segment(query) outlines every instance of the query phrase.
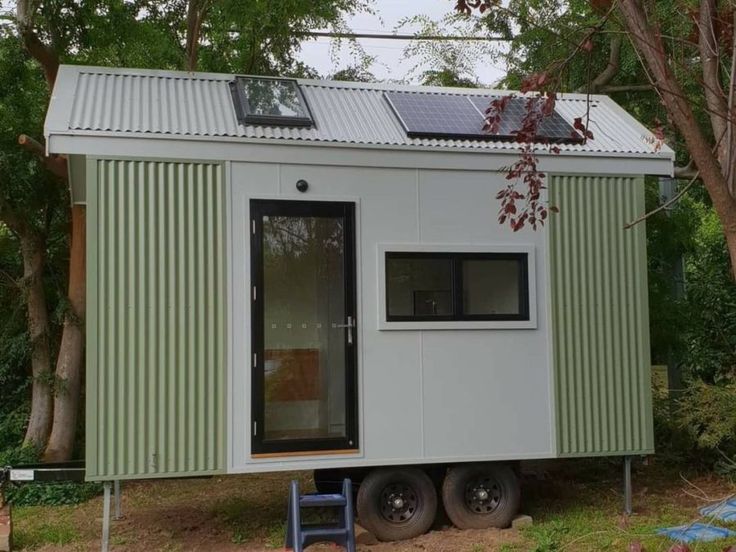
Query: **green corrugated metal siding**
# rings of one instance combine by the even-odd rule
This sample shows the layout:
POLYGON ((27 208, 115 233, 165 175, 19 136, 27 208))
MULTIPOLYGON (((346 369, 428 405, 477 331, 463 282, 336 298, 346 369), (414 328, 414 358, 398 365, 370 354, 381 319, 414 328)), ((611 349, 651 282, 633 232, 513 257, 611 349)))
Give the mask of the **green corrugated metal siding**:
POLYGON ((642 178, 575 176, 552 176, 549 189, 551 204, 559 206, 561 212, 550 219, 550 266, 558 455, 562 456, 609 455, 651 452, 653 448, 645 227, 643 223, 625 231, 624 225, 644 213, 644 184, 642 178))
POLYGON ((87 218, 88 224, 87 387, 86 467, 88 480, 216 473, 224 470, 225 428, 226 329, 225 306, 225 228, 223 172, 220 164, 92 160, 88 162, 87 218))

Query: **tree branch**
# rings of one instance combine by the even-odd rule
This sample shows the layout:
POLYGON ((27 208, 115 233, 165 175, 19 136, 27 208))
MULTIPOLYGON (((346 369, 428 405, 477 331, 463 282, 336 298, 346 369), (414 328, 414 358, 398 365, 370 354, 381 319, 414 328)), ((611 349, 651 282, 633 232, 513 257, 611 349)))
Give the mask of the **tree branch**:
POLYGON ((38 4, 38 0, 17 0, 16 13, 16 19, 20 36, 21 36, 24 46, 29 53, 42 67, 50 91, 53 90, 59 67, 59 58, 55 51, 40 40, 34 30, 33 20, 38 4))
POLYGON ((650 84, 631 84, 627 85, 606 85, 599 88, 597 92, 605 94, 624 92, 630 92, 653 91, 654 87, 650 84))
POLYGON ((624 229, 629 229, 641 222, 642 222, 656 213, 665 209, 680 199, 689 189, 695 182, 699 176, 699 171, 697 171, 692 178, 683 188, 683 189, 670 199, 651 211, 647 212, 631 222, 624 225, 624 229))
POLYGON ((38 156, 50 172, 56 176, 63 179, 68 179, 68 169, 66 156, 60 155, 55 155, 47 156, 44 146, 34 139, 22 133, 18 138, 18 143, 28 151, 38 156))
POLYGON ((623 39, 622 35, 612 35, 610 42, 610 52, 608 65, 606 67, 590 84, 590 92, 595 93, 600 90, 603 86, 608 85, 618 73, 620 66, 620 58, 623 39))
POLYGON ((209 7, 209 0, 189 0, 187 12, 187 31, 185 52, 186 60, 186 69, 189 71, 195 71, 197 67, 199 42, 201 33, 201 28, 203 20, 209 7))
MULTIPOLYGON (((717 0, 701 0, 699 13, 698 28, 699 45, 702 67, 705 99, 711 113, 710 118, 714 136, 720 136, 725 132, 729 115, 720 80, 718 43, 715 36, 714 21, 717 16, 717 0), (715 116, 716 112, 721 116, 715 116)), ((719 160, 725 168, 725 147, 721 146, 718 152, 719 160)))
MULTIPOLYGON (((732 35, 732 49, 731 70, 729 78, 729 90, 727 108, 727 116, 728 114, 726 141, 726 179, 732 196, 736 197, 736 183, 734 179, 733 165, 735 144, 734 141, 734 123, 732 119, 734 115, 734 102, 736 94, 736 38, 732 35)), ((736 10, 734 10, 732 24, 733 24, 732 31, 736 29, 736 10)))
POLYGON ((682 167, 675 167, 674 172, 674 177, 678 179, 682 179, 693 178, 698 172, 693 161, 691 159, 686 166, 682 167))
POLYGON ((2 196, 0 196, 0 220, 18 237, 28 234, 29 227, 25 220, 17 215, 2 196))

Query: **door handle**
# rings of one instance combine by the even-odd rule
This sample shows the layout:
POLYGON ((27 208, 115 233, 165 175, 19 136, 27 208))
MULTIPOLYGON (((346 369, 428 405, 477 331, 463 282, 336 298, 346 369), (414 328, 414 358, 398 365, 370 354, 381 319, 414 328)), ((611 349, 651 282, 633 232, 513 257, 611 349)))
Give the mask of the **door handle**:
POLYGON ((347 324, 336 324, 335 327, 338 328, 345 328, 347 331, 347 341, 349 345, 353 345, 353 329, 355 326, 352 316, 347 316, 347 324))

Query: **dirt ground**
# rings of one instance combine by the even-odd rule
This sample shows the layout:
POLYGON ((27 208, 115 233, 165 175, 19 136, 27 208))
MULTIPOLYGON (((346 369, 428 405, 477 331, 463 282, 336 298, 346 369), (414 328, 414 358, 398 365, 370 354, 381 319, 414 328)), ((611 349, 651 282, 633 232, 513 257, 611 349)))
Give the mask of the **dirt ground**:
MULTIPOLYGON (((233 476, 204 479, 125 483, 122 496, 123 520, 112 522, 111 550, 115 551, 146 552, 154 550, 171 551, 244 551, 249 552, 283 549, 284 527, 288 482, 295 477, 300 479, 302 488, 311 490, 314 486, 308 473, 284 473, 278 474, 233 476)), ((76 507, 38 508, 19 509, 16 513, 16 535, 22 548, 53 552, 99 550, 101 527, 102 501, 100 497, 76 507), (50 533, 52 539, 54 531, 45 530, 39 514, 50 524, 64 525, 70 523, 74 530, 74 538, 66 538, 63 530, 58 533, 64 543, 35 545, 34 533, 50 533)), ((360 544, 358 550, 374 552, 395 552, 429 550, 440 552, 448 551, 496 550, 504 543, 522 543, 522 537, 514 530, 461 531, 449 527, 440 527, 416 539, 399 543, 373 543, 369 546, 360 544)), ((316 552, 334 552, 335 546, 319 545, 308 548, 316 552)))
MULTIPOLYGON (((628 518, 621 514, 622 498, 619 465, 602 461, 595 464, 569 463, 561 471, 557 468, 539 468, 535 474, 524 478, 522 511, 534 516, 534 526, 520 531, 512 529, 460 531, 440 520, 431 532, 416 539, 395 543, 359 544, 360 552, 463 552, 575 550, 627 550, 630 543, 638 539, 647 543, 647 550, 667 550, 666 543, 654 534, 656 527, 689 522, 701 505, 736 492, 735 484, 711 475, 695 475, 690 478, 654 467, 639 467, 635 474, 635 516, 628 518)), ((288 481, 297 476, 304 490, 314 489, 309 473, 273 474, 125 483, 123 489, 123 519, 112 523, 111 550, 116 551, 258 551, 283 549, 284 527, 288 481)), ((99 550, 101 527, 102 501, 99 497, 77 506, 17 508, 14 515, 18 549, 65 552, 99 550)), ((334 546, 315 546, 308 549, 315 552, 335 551, 334 546)))

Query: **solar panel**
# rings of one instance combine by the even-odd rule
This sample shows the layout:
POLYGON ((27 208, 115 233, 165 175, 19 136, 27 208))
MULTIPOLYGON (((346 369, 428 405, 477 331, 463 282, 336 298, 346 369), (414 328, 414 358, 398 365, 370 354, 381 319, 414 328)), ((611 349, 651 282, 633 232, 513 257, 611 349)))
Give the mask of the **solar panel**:
POLYGON ((482 130, 484 119, 473 105, 468 101, 466 96, 400 92, 386 92, 385 96, 410 137, 465 137, 483 134, 482 130))
MULTIPOLYGON (((496 135, 505 138, 514 138, 513 131, 519 129, 527 112, 527 98, 511 98, 504 109, 500 119, 500 124, 496 135)), ((579 142, 580 138, 574 139, 572 134, 577 134, 569 123, 557 113, 553 111, 550 115, 544 117, 540 123, 537 133, 539 137, 553 141, 579 142)), ((494 97, 488 96, 474 96, 469 99, 477 109, 484 115, 494 97)))
MULTIPOLYGON (((385 92, 384 95, 409 137, 422 137, 456 139, 516 140, 514 132, 520 128, 526 112, 526 98, 511 98, 504 110, 498 132, 491 134, 483 130, 486 110, 494 98, 490 96, 448 95, 413 92, 385 92)), ((539 129, 538 136, 543 139, 558 143, 575 143, 581 140, 572 138, 573 128, 559 114, 555 112, 544 118, 539 129)))

